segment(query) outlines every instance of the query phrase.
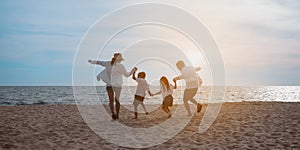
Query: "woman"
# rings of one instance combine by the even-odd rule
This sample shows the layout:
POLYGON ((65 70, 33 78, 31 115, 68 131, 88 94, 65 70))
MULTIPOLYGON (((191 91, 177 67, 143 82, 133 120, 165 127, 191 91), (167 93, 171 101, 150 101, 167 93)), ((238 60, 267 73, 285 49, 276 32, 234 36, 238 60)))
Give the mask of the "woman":
POLYGON ((172 93, 173 95, 173 89, 176 89, 177 88, 176 81, 174 87, 173 85, 169 83, 168 79, 164 76, 160 78, 160 87, 161 85, 160 91, 152 95, 155 95, 162 94, 163 98, 162 106, 162 110, 166 112, 168 114, 168 118, 170 118, 172 114, 171 113, 169 109, 170 106, 173 106, 173 98, 172 93))
MULTIPOLYGON (((119 112, 120 108, 119 98, 120 96, 121 88, 115 87, 113 87, 112 80, 112 76, 116 76, 117 75, 112 75, 112 71, 114 67, 118 64, 121 64, 117 66, 120 68, 120 67, 125 69, 125 68, 120 62, 125 59, 123 59, 120 53, 115 53, 114 56, 111 61, 105 61, 89 60, 88 62, 92 64, 96 64, 105 67, 105 68, 102 72, 101 71, 97 77, 97 79, 98 81, 102 79, 106 84, 106 88, 109 99, 109 104, 112 116, 112 117, 114 120, 118 119, 119 112), (116 114, 115 112, 114 105, 114 101, 116 101, 116 114)), ((131 74, 133 73, 129 73, 129 77, 131 74)), ((115 69, 114 74, 116 74, 115 69)), ((114 80, 114 85, 115 83, 115 78, 114 80)))
POLYGON ((114 119, 119 119, 120 101, 120 97, 123 81, 123 76, 128 77, 129 77, 138 69, 135 67, 129 72, 127 72, 123 64, 120 63, 125 60, 122 57, 121 53, 115 53, 112 62, 111 79, 111 84, 115 95, 116 109, 116 114, 113 114, 112 117, 114 119))

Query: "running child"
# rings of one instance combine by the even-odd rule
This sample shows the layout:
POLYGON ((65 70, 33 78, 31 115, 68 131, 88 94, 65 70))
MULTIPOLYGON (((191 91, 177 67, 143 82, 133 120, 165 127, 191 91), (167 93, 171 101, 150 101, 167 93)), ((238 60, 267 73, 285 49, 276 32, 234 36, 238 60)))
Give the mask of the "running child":
POLYGON ((160 79, 160 91, 152 95, 155 95, 162 94, 163 98, 162 106, 162 110, 168 114, 168 118, 170 118, 172 115, 169 109, 169 107, 173 106, 173 98, 172 93, 173 95, 173 89, 176 89, 177 88, 176 81, 174 87, 173 85, 169 83, 168 79, 164 76, 163 75, 160 79))
POLYGON ((138 83, 137 87, 133 104, 134 106, 134 118, 132 119, 136 119, 138 118, 138 114, 137 109, 138 105, 142 105, 143 108, 145 112, 145 114, 149 114, 148 113, 145 106, 143 102, 147 91, 151 97, 152 95, 151 91, 150 93, 149 85, 145 79, 146 75, 146 73, 144 72, 140 72, 139 71, 137 79, 135 76, 136 71, 134 71, 132 78, 134 80, 138 83))

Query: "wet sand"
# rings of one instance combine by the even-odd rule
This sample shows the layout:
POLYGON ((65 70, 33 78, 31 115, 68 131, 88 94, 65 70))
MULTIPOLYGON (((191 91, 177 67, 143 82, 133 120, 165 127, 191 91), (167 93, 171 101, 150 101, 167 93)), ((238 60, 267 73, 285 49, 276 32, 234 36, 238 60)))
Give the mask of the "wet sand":
MULTIPOLYGON (((194 115, 191 122, 175 137, 160 145, 148 148, 149 149, 212 149, 216 148, 221 149, 300 149, 300 103, 266 102, 239 102, 235 103, 224 103, 220 113, 211 127, 205 132, 201 134, 197 132, 201 120, 205 111, 205 106, 201 112, 194 115)), ((107 142, 92 131, 82 119, 77 109, 76 105, 33 105, 29 106, 0 106, 0 149, 128 149, 107 142)), ((120 122, 128 126, 137 127, 149 127, 146 125, 154 125, 165 121, 165 114, 159 109, 150 113, 149 115, 139 114, 139 120, 132 120, 132 112, 127 111, 123 108, 121 111, 120 122)), ((172 110, 176 110, 176 105, 172 110)))

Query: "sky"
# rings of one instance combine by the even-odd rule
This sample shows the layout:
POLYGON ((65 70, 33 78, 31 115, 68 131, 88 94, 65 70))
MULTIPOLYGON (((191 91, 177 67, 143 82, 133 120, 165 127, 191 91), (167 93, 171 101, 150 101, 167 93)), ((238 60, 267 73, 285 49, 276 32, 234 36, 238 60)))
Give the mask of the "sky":
MULTIPOLYGON (((300 7, 300 3, 296 0, 262 0, 242 1, 238 0, 216 1, 192 0, 188 1, 180 0, 175 2, 170 0, 151 1, 143 0, 112 1, 60 1, 56 0, 48 1, 29 0, 25 1, 3 0, 0 4, 0 68, 0 86, 31 85, 72 85, 72 74, 73 60, 76 55, 77 48, 85 34, 100 18, 118 8, 144 2, 152 2, 163 3, 182 8, 200 20, 207 28, 218 44, 224 63, 226 71, 226 85, 252 86, 259 85, 300 85, 300 7)), ((203 66, 203 70, 200 74, 207 85, 212 81, 208 62, 193 59, 190 64, 203 66)), ((128 70, 135 63, 129 58, 141 55, 136 53, 130 56, 124 52, 128 60, 124 62, 128 70)), ((118 39, 122 41, 133 39, 134 31, 118 39)), ((99 58, 104 59, 110 59, 111 52, 105 52, 99 58)), ((104 68, 89 66, 96 74, 104 68)), ((142 66, 152 75, 151 65, 142 66)), ((159 42, 154 44, 165 46, 167 43, 159 42)), ((177 49, 173 45, 169 43, 169 48, 177 49)), ((94 78, 89 76, 82 78, 83 82, 87 78, 94 78)), ((98 59, 93 54, 90 59, 98 59)), ((158 69, 157 74, 165 72, 158 69)), ((181 39, 177 39, 177 43, 183 42, 181 39)), ((135 45, 131 51, 140 45, 135 45)), ((173 39, 176 44, 176 35, 173 39)), ((112 26, 117 22, 112 22, 112 26)))

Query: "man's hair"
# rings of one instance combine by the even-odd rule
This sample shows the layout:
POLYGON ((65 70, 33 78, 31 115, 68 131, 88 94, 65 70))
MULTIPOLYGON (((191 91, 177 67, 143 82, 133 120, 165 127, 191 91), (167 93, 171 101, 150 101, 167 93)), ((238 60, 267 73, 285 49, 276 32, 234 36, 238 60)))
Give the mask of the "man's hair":
POLYGON ((185 63, 181 60, 179 60, 176 64, 177 67, 181 69, 185 66, 185 63))
POLYGON ((138 74, 138 78, 145 78, 146 77, 146 73, 144 72, 139 72, 138 74))

